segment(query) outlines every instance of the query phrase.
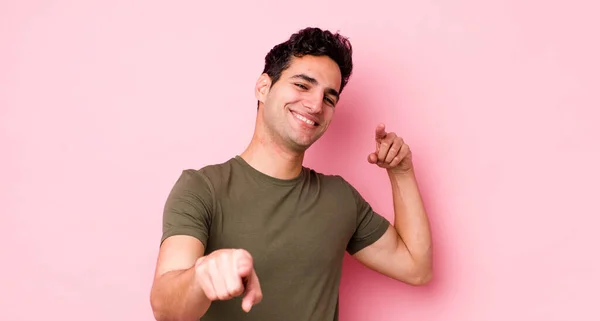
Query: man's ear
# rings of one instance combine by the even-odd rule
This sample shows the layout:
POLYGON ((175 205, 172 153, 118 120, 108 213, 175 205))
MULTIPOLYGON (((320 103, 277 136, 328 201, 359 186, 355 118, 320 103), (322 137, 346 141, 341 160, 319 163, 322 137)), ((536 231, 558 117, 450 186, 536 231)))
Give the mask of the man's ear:
POLYGON ((271 83, 271 79, 266 73, 262 73, 264 74, 261 74, 256 83, 255 89, 255 93, 256 99, 260 102, 264 103, 265 101, 270 88, 271 83))

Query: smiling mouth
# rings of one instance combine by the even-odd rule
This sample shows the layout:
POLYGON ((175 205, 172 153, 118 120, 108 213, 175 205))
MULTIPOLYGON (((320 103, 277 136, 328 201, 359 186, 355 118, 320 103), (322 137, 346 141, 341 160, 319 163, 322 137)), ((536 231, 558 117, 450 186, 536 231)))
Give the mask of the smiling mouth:
POLYGON ((298 119, 304 122, 309 125, 317 127, 319 124, 311 120, 310 120, 303 116, 295 112, 292 112, 293 116, 298 119))

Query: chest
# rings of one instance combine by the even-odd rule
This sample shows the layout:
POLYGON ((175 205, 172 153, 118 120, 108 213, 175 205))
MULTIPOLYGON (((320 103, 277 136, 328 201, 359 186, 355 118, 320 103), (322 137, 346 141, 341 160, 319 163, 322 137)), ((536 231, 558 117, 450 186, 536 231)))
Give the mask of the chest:
POLYGON ((324 273, 341 264, 347 244, 356 226, 356 215, 353 202, 340 202, 339 199, 323 193, 309 193, 273 195, 273 193, 262 194, 254 192, 234 199, 225 197, 217 201, 217 210, 212 218, 208 250, 224 248, 242 248, 248 250, 253 256, 256 268, 265 274, 280 273, 284 271, 294 271, 300 275, 304 274, 324 273))

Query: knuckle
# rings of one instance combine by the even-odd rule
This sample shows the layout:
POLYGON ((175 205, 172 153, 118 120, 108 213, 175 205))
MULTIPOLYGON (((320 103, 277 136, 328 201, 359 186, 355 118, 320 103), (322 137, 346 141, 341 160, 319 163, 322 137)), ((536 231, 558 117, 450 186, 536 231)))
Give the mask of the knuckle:
POLYGON ((210 258, 207 262, 207 264, 209 268, 211 271, 215 271, 217 267, 217 259, 219 258, 210 258))
POLYGON ((225 252, 223 253, 221 253, 216 259, 220 264, 224 264, 229 261, 231 260, 231 255, 229 253, 225 252))
POLYGON ((243 288, 240 286, 234 286, 229 289, 229 295, 232 296, 236 296, 240 295, 243 291, 243 288))
POLYGON ((203 260, 200 264, 197 265, 196 270, 198 274, 203 275, 208 273, 208 267, 207 260, 203 260))
POLYGON ((248 255, 247 251, 243 249, 235 249, 231 251, 233 252, 232 253, 233 257, 237 258, 241 258, 248 255))
POLYGON ((211 292, 204 290, 204 293, 208 300, 213 301, 217 300, 217 297, 211 292))
POLYGON ((228 286, 227 289, 228 295, 233 296, 237 295, 238 291, 237 287, 232 286, 228 286))
POLYGON ((238 262, 242 261, 247 262, 250 264, 254 263, 253 262, 253 259, 249 252, 245 250, 241 249, 240 249, 235 252, 239 254, 235 256, 236 261, 238 262))
POLYGON ((231 255, 229 251, 221 251, 220 253, 219 251, 218 257, 222 259, 225 258, 229 257, 231 255))

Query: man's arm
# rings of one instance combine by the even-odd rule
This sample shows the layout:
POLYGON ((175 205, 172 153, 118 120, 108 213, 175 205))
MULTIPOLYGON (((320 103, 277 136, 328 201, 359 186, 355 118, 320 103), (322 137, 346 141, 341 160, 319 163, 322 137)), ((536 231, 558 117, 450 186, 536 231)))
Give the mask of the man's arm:
POLYGON ((368 161, 386 170, 391 183, 394 208, 394 224, 388 228, 381 238, 353 255, 361 262, 374 270, 393 278, 412 285, 421 285, 429 282, 432 277, 432 245, 429 221, 422 200, 415 175, 412 160, 412 154, 409 147, 402 138, 393 133, 386 133, 384 124, 379 124, 375 131, 376 151, 369 155, 368 161))
POLYGON ((355 258, 366 266, 378 272, 395 279, 413 285, 422 285, 428 283, 432 277, 432 247, 429 223, 413 170, 410 171, 401 173, 388 172, 392 188, 394 208, 394 225, 389 227, 382 237, 372 244, 354 254, 355 258))
POLYGON ((196 275, 195 266, 198 259, 204 255, 205 251, 204 245, 208 238, 212 208, 213 190, 209 181, 201 172, 192 170, 184 170, 173 186, 165 202, 163 216, 163 230, 150 297, 151 307, 157 321, 180 320, 197 321, 208 309, 210 302, 195 279, 196 275))
POLYGON ((247 312, 263 298, 258 278, 253 267, 252 255, 243 249, 220 249, 205 255, 205 245, 208 241, 212 218, 214 193, 212 186, 207 177, 196 171, 187 170, 182 173, 169 194, 165 205, 163 217, 163 231, 150 298, 152 310, 157 321, 196 321, 208 311, 212 301, 219 300, 228 300, 246 293, 242 300, 242 309, 247 312))
POLYGON ((150 300, 155 319, 159 321, 180 320, 197 321, 208 309, 211 302, 203 292, 195 278, 195 263, 204 253, 204 246, 199 240, 191 236, 183 235, 176 235, 165 239, 160 248, 152 287, 150 300))

